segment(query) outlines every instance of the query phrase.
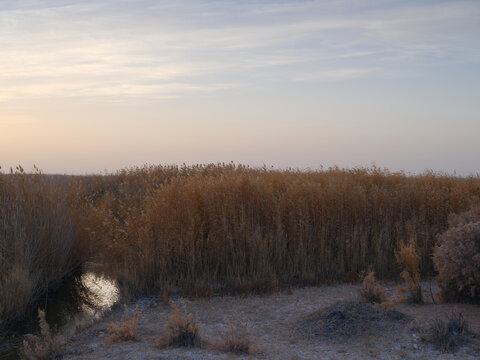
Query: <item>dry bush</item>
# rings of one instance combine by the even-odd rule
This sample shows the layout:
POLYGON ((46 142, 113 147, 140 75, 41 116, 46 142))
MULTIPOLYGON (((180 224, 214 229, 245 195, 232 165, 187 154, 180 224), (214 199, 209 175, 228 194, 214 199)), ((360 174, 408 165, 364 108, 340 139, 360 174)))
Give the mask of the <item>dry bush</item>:
POLYGON ((386 301, 386 296, 384 291, 382 287, 378 283, 375 278, 375 274, 374 271, 370 271, 364 278, 362 283, 362 287, 359 292, 361 299, 365 302, 380 304, 386 301))
POLYGON ((460 215, 453 215, 450 219, 450 228, 439 237, 437 246, 434 251, 434 261, 438 276, 437 278, 438 284, 441 289, 442 298, 447 301, 454 301, 471 302, 480 304, 480 205, 477 205, 467 212, 460 215))
POLYGON ((129 341, 139 341, 140 339, 137 332, 138 328, 138 322, 140 315, 138 304, 135 308, 135 310, 132 316, 129 316, 128 310, 125 304, 125 311, 121 321, 120 326, 114 323, 110 323, 107 329, 107 333, 102 333, 101 335, 107 338, 108 341, 113 343, 129 341))
POLYGON ((256 342, 255 336, 254 336, 250 325, 246 321, 239 320, 229 323, 228 329, 219 332, 220 338, 214 342, 213 347, 217 350, 224 352, 253 355, 259 352, 256 342))
POLYGON ((470 333, 468 324, 463 317, 461 313, 456 314, 453 310, 447 321, 436 319, 428 323, 421 324, 417 324, 413 330, 419 332, 421 340, 425 342, 433 345, 442 352, 451 352, 468 341, 469 341, 471 333, 470 333))
POLYGON ((23 347, 21 350, 21 356, 26 359, 35 360, 47 360, 60 358, 61 355, 65 348, 65 340, 63 336, 59 334, 55 335, 51 333, 50 327, 46 320, 44 311, 38 310, 39 323, 40 327, 40 335, 27 334, 23 342, 23 347))
POLYGON ((415 245, 412 240, 408 246, 402 246, 396 254, 397 262, 404 268, 400 275, 404 280, 407 287, 397 286, 397 289, 402 292, 407 293, 407 297, 402 300, 406 302, 417 304, 422 304, 423 302, 419 264, 419 257, 415 248, 415 245))
POLYGON ((192 314, 188 313, 185 302, 183 304, 183 308, 181 311, 176 304, 172 302, 172 309, 168 316, 168 321, 166 325, 166 336, 162 336, 158 342, 158 346, 163 347, 167 346, 184 347, 193 347, 201 345, 201 341, 198 323, 196 317, 192 314))

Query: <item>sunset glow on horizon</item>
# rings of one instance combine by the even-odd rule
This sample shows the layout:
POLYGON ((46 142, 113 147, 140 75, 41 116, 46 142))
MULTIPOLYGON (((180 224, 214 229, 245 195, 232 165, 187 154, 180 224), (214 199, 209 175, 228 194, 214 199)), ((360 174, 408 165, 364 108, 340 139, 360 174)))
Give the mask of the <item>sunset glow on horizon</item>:
POLYGON ((376 166, 416 173, 429 170, 466 175, 480 172, 480 1, 353 1, 188 1, 119 0, 115 1, 22 0, 0 2, 0 165, 3 171, 20 163, 27 171, 35 165, 47 173, 86 174, 145 164, 182 164, 232 162, 251 165, 300 168, 376 166))

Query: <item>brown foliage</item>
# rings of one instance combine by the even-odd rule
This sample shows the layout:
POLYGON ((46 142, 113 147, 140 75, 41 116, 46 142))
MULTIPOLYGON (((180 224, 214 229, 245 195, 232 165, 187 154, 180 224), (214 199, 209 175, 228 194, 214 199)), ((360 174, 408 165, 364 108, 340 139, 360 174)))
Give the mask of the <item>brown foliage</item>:
POLYGON ((162 289, 180 290, 208 285, 213 291, 222 290, 226 284, 258 284, 244 291, 273 292, 277 284, 316 284, 335 279, 342 279, 371 265, 378 277, 395 276, 395 251, 406 237, 415 237, 419 258, 419 272, 433 270, 431 254, 437 235, 446 229, 448 213, 465 211, 480 192, 480 178, 460 178, 432 173, 410 176, 376 168, 344 170, 337 168, 315 171, 277 170, 229 164, 191 166, 149 166, 127 169, 106 176, 50 176, 39 173, 27 174, 20 168, 11 174, 0 173, 0 320, 21 317, 47 289, 53 289, 74 270, 93 257, 95 263, 103 265, 103 270, 133 292, 152 292, 162 289))
POLYGON ((88 258, 90 253, 90 242, 84 229, 86 216, 82 198, 83 187, 78 180, 65 177, 43 175, 37 170, 32 174, 28 174, 19 166, 16 171, 9 174, 0 173, 0 320, 12 320, 20 318, 25 315, 39 297, 48 289, 53 289, 59 285, 64 278, 70 274, 88 258))
POLYGON ((220 338, 215 341, 213 345, 214 348, 220 351, 241 354, 248 354, 252 355, 259 352, 256 342, 255 336, 253 334, 250 326, 247 321, 237 320, 237 321, 229 323, 227 330, 223 331, 220 331, 220 338))
POLYGON ((168 321, 166 325, 166 336, 160 338, 158 345, 162 347, 167 346, 188 347, 201 346, 201 341, 199 329, 196 317, 192 314, 188 313, 185 302, 183 305, 183 310, 180 310, 176 304, 172 302, 172 309, 168 316, 168 321))
POLYGON ((364 278, 362 283, 362 287, 360 290, 360 295, 363 301, 366 302, 377 304, 383 303, 386 299, 385 293, 383 289, 377 282, 375 278, 375 273, 371 270, 364 278))
POLYGON ((125 304, 125 311, 120 326, 114 323, 110 323, 107 329, 107 333, 102 333, 101 335, 107 338, 112 343, 128 341, 140 341, 139 337, 137 333, 138 327, 138 322, 140 315, 139 309, 137 305, 133 314, 130 318, 127 308, 125 304))
POLYGON ((314 279, 317 283, 360 271, 371 264, 378 277, 393 276, 396 272, 395 251, 406 237, 416 238, 420 271, 432 271, 431 253, 436 234, 445 230, 448 212, 463 210, 480 190, 480 181, 476 178, 462 179, 429 173, 413 177, 376 169, 341 170, 336 167, 325 171, 305 171, 253 169, 247 167, 223 164, 166 169, 161 167, 128 170, 116 175, 115 182, 100 196, 96 196, 97 230, 98 243, 109 246, 107 263, 111 264, 109 270, 134 284, 136 288, 144 291, 171 286, 186 287, 209 285, 214 286, 236 282, 245 283, 264 280, 283 283, 300 283, 314 279), (138 193, 132 189, 141 185, 138 193))
POLYGON ((49 325, 46 320, 44 311, 38 309, 38 313, 40 328, 40 335, 27 334, 23 342, 23 347, 21 350, 21 354, 23 358, 31 360, 47 360, 59 358, 65 347, 65 340, 63 336, 59 334, 55 335, 52 335, 49 325))
POLYGON ((406 287, 397 286, 397 288, 402 292, 407 292, 407 297, 403 300, 410 303, 421 304, 423 303, 423 299, 419 266, 419 257, 415 248, 415 244, 412 240, 408 246, 402 246, 396 254, 397 262, 404 268, 400 275, 406 283, 406 287))
POLYGON ((454 215, 449 219, 450 228, 439 237, 437 246, 434 251, 434 262, 438 275, 437 280, 442 292, 442 297, 447 301, 463 301, 476 303, 480 303, 480 204, 468 211, 460 215, 454 215))

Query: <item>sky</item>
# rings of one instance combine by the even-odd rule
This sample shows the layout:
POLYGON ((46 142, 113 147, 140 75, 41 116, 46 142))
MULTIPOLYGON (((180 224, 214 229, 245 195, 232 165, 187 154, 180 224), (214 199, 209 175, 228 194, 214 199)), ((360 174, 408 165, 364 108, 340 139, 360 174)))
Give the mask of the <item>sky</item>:
POLYGON ((147 164, 183 164, 229 162, 281 168, 315 169, 337 165, 346 168, 375 166, 415 173, 430 170, 465 176, 480 171, 480 1, 338 0, 307 1, 267 0, 218 1, 186 0, 165 1, 139 0, 72 1, 68 0, 0 0, 0 165, 4 171, 18 164, 29 170, 35 165, 47 173, 85 174, 115 171, 123 167, 147 164))

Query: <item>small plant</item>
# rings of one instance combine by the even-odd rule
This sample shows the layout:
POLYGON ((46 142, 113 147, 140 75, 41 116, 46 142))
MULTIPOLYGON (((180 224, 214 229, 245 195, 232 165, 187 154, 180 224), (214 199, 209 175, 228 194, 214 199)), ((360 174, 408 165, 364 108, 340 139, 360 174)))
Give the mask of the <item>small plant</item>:
POLYGON ((363 301, 365 302, 377 304, 383 303, 386 299, 385 292, 375 279, 375 275, 374 271, 370 271, 364 278, 362 283, 362 287, 360 290, 360 295, 363 301))
POLYGON ((138 327, 138 322, 140 315, 138 304, 135 308, 133 316, 129 319, 127 306, 125 304, 125 312, 122 318, 121 326, 114 323, 110 323, 107 329, 107 334, 102 333, 101 335, 106 337, 112 343, 128 341, 139 341, 139 337, 137 333, 138 327))
POLYGON ((379 309, 386 310, 391 310, 395 309, 395 306, 391 298, 380 303, 374 303, 374 306, 379 309))
POLYGON ((59 334, 55 335, 52 335, 50 327, 45 318, 45 312, 41 310, 38 310, 38 314, 40 329, 40 335, 27 334, 23 342, 23 347, 21 351, 22 358, 33 360, 47 360, 59 358, 65 348, 65 340, 63 336, 59 334))
POLYGON ((201 340, 199 330, 199 328, 196 317, 192 314, 188 313, 185 303, 182 301, 183 308, 181 311, 175 303, 171 303, 172 309, 168 316, 168 320, 166 327, 167 336, 159 341, 158 345, 162 347, 166 346, 187 347, 192 347, 201 345, 201 340))
POLYGON ((159 295, 159 299, 165 307, 166 306, 170 303, 169 293, 165 290, 163 290, 159 295))
POLYGON ((425 325, 420 325, 417 330, 420 332, 422 341, 432 344, 442 352, 445 353, 454 351, 459 346, 468 341, 469 335, 470 333, 468 325, 461 313, 456 314, 453 310, 447 321, 436 319, 425 325))
POLYGON ((413 241, 412 240, 408 246, 402 246, 398 252, 396 252, 396 261, 404 268, 400 275, 404 280, 407 287, 397 286, 397 288, 400 292, 407 293, 407 297, 401 300, 405 302, 417 304, 423 304, 422 289, 421 287, 419 267, 419 258, 413 241))
POLYGON ((215 348, 221 351, 239 354, 255 354, 258 350, 255 343, 255 338, 247 321, 238 320, 235 322, 230 322, 227 330, 220 332, 220 338, 214 345, 215 348))

